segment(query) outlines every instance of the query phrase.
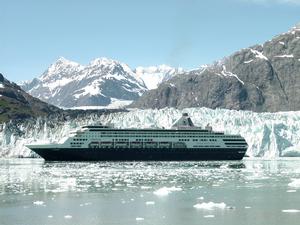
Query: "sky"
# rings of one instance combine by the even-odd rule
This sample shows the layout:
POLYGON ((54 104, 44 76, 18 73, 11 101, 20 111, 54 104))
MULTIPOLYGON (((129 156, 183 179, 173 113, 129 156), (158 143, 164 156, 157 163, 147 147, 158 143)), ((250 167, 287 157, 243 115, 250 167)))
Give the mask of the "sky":
POLYGON ((0 0, 0 29, 0 73, 10 80, 18 82, 40 76, 45 70, 61 56, 84 65, 96 58, 103 57, 111 58, 128 64, 131 68, 164 64, 187 69, 197 68, 204 64, 209 64, 231 54, 240 49, 264 42, 279 34, 287 31, 296 24, 300 22, 300 0, 139 0, 0 0))

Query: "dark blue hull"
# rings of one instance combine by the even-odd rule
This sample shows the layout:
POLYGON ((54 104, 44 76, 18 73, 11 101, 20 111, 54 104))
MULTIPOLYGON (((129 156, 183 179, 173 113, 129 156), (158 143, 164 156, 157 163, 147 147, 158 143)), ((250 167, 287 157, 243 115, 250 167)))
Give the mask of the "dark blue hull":
POLYGON ((211 160, 241 160, 244 156, 246 152, 246 149, 236 148, 210 149, 206 148, 192 149, 186 149, 188 148, 180 149, 181 148, 175 149, 174 148, 170 149, 144 148, 143 149, 123 148, 88 148, 75 148, 47 149, 43 148, 41 149, 31 149, 47 161, 166 161, 211 160))

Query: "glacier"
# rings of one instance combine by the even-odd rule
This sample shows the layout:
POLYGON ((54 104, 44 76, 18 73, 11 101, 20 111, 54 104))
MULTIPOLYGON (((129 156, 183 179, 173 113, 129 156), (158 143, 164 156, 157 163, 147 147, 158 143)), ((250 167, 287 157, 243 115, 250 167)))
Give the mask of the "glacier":
POLYGON ((183 112, 189 113, 195 125, 204 127, 209 123, 215 131, 223 131, 228 134, 241 134, 246 140, 249 146, 246 154, 250 157, 261 157, 267 159, 272 159, 280 157, 296 156, 300 156, 300 111, 292 112, 264 113, 257 113, 249 111, 240 111, 221 109, 195 108, 178 109, 170 108, 162 109, 148 109, 144 110, 136 109, 132 109, 127 112, 120 112, 100 115, 92 114, 78 117, 74 119, 68 119, 64 121, 42 118, 34 120, 19 122, 10 122, 0 125, 0 157, 24 157, 37 156, 24 145, 31 143, 53 143, 59 140, 63 141, 73 131, 78 129, 82 126, 89 124, 104 124, 111 125, 118 128, 170 128, 173 123, 180 117, 183 112))

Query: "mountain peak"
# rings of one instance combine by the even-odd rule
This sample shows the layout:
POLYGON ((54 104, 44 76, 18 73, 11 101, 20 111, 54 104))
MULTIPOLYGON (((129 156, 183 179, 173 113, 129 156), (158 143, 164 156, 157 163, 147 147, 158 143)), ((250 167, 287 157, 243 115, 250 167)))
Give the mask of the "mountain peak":
POLYGON ((99 57, 101 58, 97 58, 93 60, 88 64, 93 66, 97 65, 108 65, 115 64, 119 64, 119 62, 115 61, 115 60, 104 57, 99 57))
POLYGON ((80 66, 80 64, 76 62, 69 60, 61 56, 51 65, 51 66, 59 64, 60 65, 67 65, 76 66, 80 66))

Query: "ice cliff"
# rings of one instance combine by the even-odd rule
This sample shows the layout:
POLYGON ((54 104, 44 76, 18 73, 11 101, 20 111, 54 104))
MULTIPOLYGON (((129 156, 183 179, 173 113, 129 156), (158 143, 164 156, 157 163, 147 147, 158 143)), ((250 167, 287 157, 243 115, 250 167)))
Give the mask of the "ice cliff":
POLYGON ((203 127, 208 123, 217 131, 224 131, 225 133, 240 134, 245 138, 249 146, 247 153, 248 156, 253 157, 274 158, 284 156, 300 156, 300 112, 258 113, 247 111, 240 111, 220 109, 194 108, 189 108, 180 110, 171 108, 166 108, 158 110, 133 110, 129 112, 121 112, 98 116, 92 114, 87 116, 65 121, 50 121, 42 118, 35 120, 16 123, 12 122, 0 125, 0 157, 31 156, 32 152, 23 145, 28 143, 39 142, 37 143, 55 142, 68 136, 69 132, 77 129, 81 126, 88 124, 96 124, 100 122, 104 124, 109 124, 119 128, 132 128, 163 127, 168 128, 181 116, 182 112, 188 112, 190 115, 195 125, 203 127))

